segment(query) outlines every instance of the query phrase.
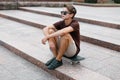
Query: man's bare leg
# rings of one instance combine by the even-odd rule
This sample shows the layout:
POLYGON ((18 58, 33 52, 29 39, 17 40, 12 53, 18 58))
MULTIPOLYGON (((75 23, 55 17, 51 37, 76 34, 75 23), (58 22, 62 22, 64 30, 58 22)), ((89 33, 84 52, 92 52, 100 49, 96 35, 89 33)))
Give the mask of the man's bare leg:
POLYGON ((56 58, 56 59, 53 60, 48 67, 48 69, 52 70, 62 65, 63 64, 61 60, 62 60, 62 56, 63 56, 68 47, 70 42, 71 42, 72 39, 70 35, 68 34, 66 34, 62 36, 61 35, 59 48, 58 50, 58 54, 56 58))
POLYGON ((62 59, 62 57, 66 51, 69 45, 72 40, 72 38, 70 34, 65 34, 65 35, 61 37, 60 42, 58 53, 57 57, 55 58, 59 61, 63 60, 62 59))
MULTIPOLYGON (((52 52, 55 58, 57 55, 57 43, 56 38, 50 38, 48 41, 50 49, 52 52)), ((53 29, 50 29, 48 33, 51 34, 55 32, 53 29)))

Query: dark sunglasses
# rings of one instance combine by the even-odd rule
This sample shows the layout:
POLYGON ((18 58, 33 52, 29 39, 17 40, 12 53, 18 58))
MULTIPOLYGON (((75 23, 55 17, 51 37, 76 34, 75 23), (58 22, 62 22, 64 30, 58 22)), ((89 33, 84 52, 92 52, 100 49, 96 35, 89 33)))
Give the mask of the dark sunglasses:
POLYGON ((61 15, 72 14, 69 12, 65 11, 61 11, 61 15))

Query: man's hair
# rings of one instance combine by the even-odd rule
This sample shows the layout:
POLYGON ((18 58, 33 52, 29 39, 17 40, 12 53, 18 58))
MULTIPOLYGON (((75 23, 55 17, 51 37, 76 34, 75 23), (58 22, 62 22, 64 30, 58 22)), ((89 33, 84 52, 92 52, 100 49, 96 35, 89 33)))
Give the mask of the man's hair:
POLYGON ((74 14, 72 18, 74 18, 74 17, 77 12, 75 8, 75 7, 70 4, 65 4, 64 7, 66 7, 71 14, 74 14))

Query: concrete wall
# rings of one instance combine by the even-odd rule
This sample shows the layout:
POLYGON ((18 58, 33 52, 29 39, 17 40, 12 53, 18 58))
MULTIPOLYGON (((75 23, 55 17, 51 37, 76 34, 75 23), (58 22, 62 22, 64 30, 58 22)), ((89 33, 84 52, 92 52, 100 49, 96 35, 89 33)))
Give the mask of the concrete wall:
MULTIPOLYGON (((101 3, 105 3, 109 1, 110 0, 99 0, 96 2, 101 3)), ((75 1, 80 2, 84 2, 84 0, 72 0, 75 1)))
POLYGON ((64 1, 58 2, 49 2, 45 1, 47 2, 36 1, 32 2, 34 1, 18 1, 18 2, 14 0, 15 1, 9 1, 11 0, 7 1, 3 1, 5 2, 1 1, 0 2, 0 10, 3 9, 17 9, 19 5, 20 6, 23 6, 21 7, 25 6, 24 7, 27 6, 41 6, 54 7, 61 7, 65 5, 63 4, 70 4, 71 2, 72 1, 66 2, 62 2, 64 1))
POLYGON ((98 3, 106 3, 110 0, 98 0, 98 3))
POLYGON ((0 0, 1 1, 73 1, 71 0, 0 0))

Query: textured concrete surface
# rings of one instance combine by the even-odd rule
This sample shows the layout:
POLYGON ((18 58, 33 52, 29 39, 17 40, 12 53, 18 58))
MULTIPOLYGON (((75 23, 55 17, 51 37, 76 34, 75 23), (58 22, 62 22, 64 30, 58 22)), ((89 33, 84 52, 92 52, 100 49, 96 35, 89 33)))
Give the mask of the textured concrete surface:
MULTIPOLYGON (((49 8, 49 10, 45 11, 44 10, 42 11, 42 9, 41 8, 45 8, 46 9, 46 7, 40 7, 40 9, 38 9, 38 6, 37 9, 35 7, 19 7, 19 10, 28 11, 28 12, 37 13, 38 14, 48 15, 53 17, 61 17, 60 10, 62 10, 62 8, 49 8), (56 10, 59 11, 57 13, 55 12, 50 11, 53 9, 53 11, 56 10), (59 9, 59 10, 58 9, 59 9), (58 13, 59 12, 59 13, 58 13)), ((85 23, 94 24, 94 25, 99 25, 104 27, 109 27, 109 28, 120 29, 120 24, 112 23, 111 22, 107 22, 103 20, 104 21, 96 20, 96 19, 90 19, 86 17, 86 18, 84 18, 80 16, 75 16, 75 19, 77 19, 78 21, 80 21, 80 22, 85 22, 85 23)), ((79 10, 77 10, 77 14, 79 12, 79 10)), ((99 8, 96 8, 96 9, 99 9, 99 8)), ((87 11, 84 11, 86 13, 87 11)), ((90 8, 90 7, 87 7, 90 8)), ((107 19, 107 16, 106 19, 107 19)), ((48 7, 47 7, 48 8, 48 7)), ((91 14, 92 15, 92 14, 91 14)), ((93 16, 94 16, 94 15, 93 16)), ((108 18, 109 18, 109 17, 108 18)))
MULTIPOLYGON (((63 60, 64 64, 64 65, 56 69, 56 70, 61 72, 77 80, 90 80, 88 79, 95 80, 120 80, 120 70, 119 72, 120 66, 119 62, 120 60, 120 52, 118 52, 101 47, 91 44, 85 42, 81 42, 81 51, 79 55, 85 57, 86 59, 82 61, 81 60, 81 65, 70 65, 69 61, 63 60)), ((41 30, 37 28, 19 23, 2 18, 0 18, 0 40, 3 41, 19 50, 20 50, 36 59, 41 61, 44 63, 52 57, 52 55, 48 47, 48 43, 47 45, 43 45, 41 44, 41 40, 43 37, 42 30, 41 30)), ((7 58, 1 57, 4 55, 0 56, 0 70, 4 73, 2 76, 3 80, 7 80, 8 78, 12 80, 17 80, 15 79, 21 80, 29 80, 27 79, 34 80, 30 77, 33 74, 36 78, 36 80, 38 80, 38 78, 43 78, 41 79, 44 80, 44 75, 43 76, 38 76, 38 74, 41 74, 45 72, 43 70, 41 73, 35 72, 28 69, 24 71, 22 66, 27 66, 25 65, 21 65, 21 62, 17 62, 14 60, 10 61, 12 56, 13 57, 17 55, 14 55, 5 59, 7 58), (28 73, 31 71, 31 74, 27 75, 24 76, 23 79, 20 77, 24 74, 15 72, 16 74, 11 76, 11 74, 13 70, 13 67, 15 71, 16 70, 20 69, 20 71, 18 72, 28 73), (7 63, 11 64, 5 64, 11 67, 7 67, 7 71, 6 69, 5 71, 3 65, 5 60, 9 59, 7 63), (16 64, 18 63, 20 64, 13 66, 12 65, 16 64), (9 77, 3 77, 6 76, 7 72, 8 76, 9 77), (15 62, 16 63, 11 63, 13 62, 15 62), (11 72, 10 69, 12 69, 12 70, 11 72), (35 74, 38 73, 37 75, 35 74)), ((95 38, 112 42, 112 43, 120 45, 120 37, 117 37, 120 35, 120 31, 116 29, 106 28, 101 26, 93 25, 83 23, 79 23, 81 24, 81 34, 84 35, 95 38)), ((80 11, 83 9, 87 12, 80 12, 79 15, 85 18, 86 17, 92 19, 101 20, 111 22, 117 24, 119 24, 120 19, 118 13, 119 15, 119 8, 97 8, 77 6, 78 11, 80 11), (93 11, 95 11, 96 13, 89 13, 93 11), (96 9, 98 9, 97 13, 96 11, 96 9), (97 14, 99 15, 94 15, 97 14)), ((51 24, 62 19, 59 18, 42 15, 35 14, 22 11, 14 10, 10 10, 12 11, 0 11, 0 13, 4 14, 21 19, 36 23, 47 25, 51 24), (49 21, 52 19, 54 21, 49 21)), ((41 8, 37 7, 32 9, 41 10, 46 9, 44 10, 50 12, 58 12, 62 9, 60 8, 56 11, 56 8, 49 8, 41 7, 43 8, 41 8)), ((53 77, 49 79, 51 80, 55 80, 57 79, 52 76, 53 77)), ((2 52, 7 51, 0 47, 0 51, 2 49, 2 52)), ((36 66, 34 66, 36 70, 38 71, 38 70, 36 66)), ((28 63, 24 61, 23 61, 22 63, 28 63)), ((51 77, 50 74, 47 78, 51 77)), ((47 79, 45 78, 45 80, 49 80, 47 79)), ((18 56, 17 59, 19 59, 18 56)), ((49 73, 44 73, 47 74, 49 73)))
MULTIPOLYGON (((100 40, 108 42, 115 44, 120 45, 120 37, 117 37, 120 35, 120 31, 116 29, 113 29, 100 26, 90 24, 82 23, 80 21, 81 30, 81 34, 86 36, 94 38, 100 40)), ((3 10, 5 11, 0 11, 0 14, 2 14, 13 17, 24 20, 32 22, 37 23, 44 25, 50 25, 60 20, 61 20, 61 18, 53 17, 42 15, 32 13, 16 10, 7 11, 3 10), (51 20, 53 21, 50 21, 51 20)))
POLYGON ((1 46, 0 47, 0 80, 58 80, 58 79, 52 76, 48 73, 39 68, 33 64, 16 55, 5 48, 1 46))
MULTIPOLYGON (((120 24, 120 14, 119 16, 120 12, 120 7, 91 7, 81 6, 73 5, 76 7, 77 11, 76 17, 78 17, 82 18, 95 20, 100 21, 113 23, 118 24, 120 24)), ((50 12, 51 13, 60 14, 60 11, 64 9, 62 8, 56 8, 42 7, 26 7, 26 8, 35 10, 39 11, 50 12)))
MULTIPOLYGON (((57 69, 57 70, 62 72, 78 80, 80 79, 89 80, 90 76, 92 80, 110 80, 107 78, 103 76, 106 76, 110 78, 115 80, 119 80, 120 79, 119 71, 115 71, 120 69, 119 60, 120 55, 119 52, 118 52, 104 48, 87 43, 83 42, 81 42, 81 51, 79 55, 84 57, 87 58, 83 61, 81 61, 81 65, 73 65, 75 66, 70 65, 70 63, 64 60, 64 65, 57 69), (112 70, 112 71, 110 70, 111 68, 112 70), (108 67, 110 68, 107 68, 108 67)), ((17 48, 18 49, 19 49, 33 57, 43 62, 44 63, 52 57, 52 55, 50 51, 49 52, 48 43, 47 45, 43 45, 41 44, 41 40, 43 37, 42 31, 40 29, 36 28, 26 25, 12 21, 6 19, 0 18, 0 31, 1 37, 0 35, 0 40, 2 40, 17 48)))

